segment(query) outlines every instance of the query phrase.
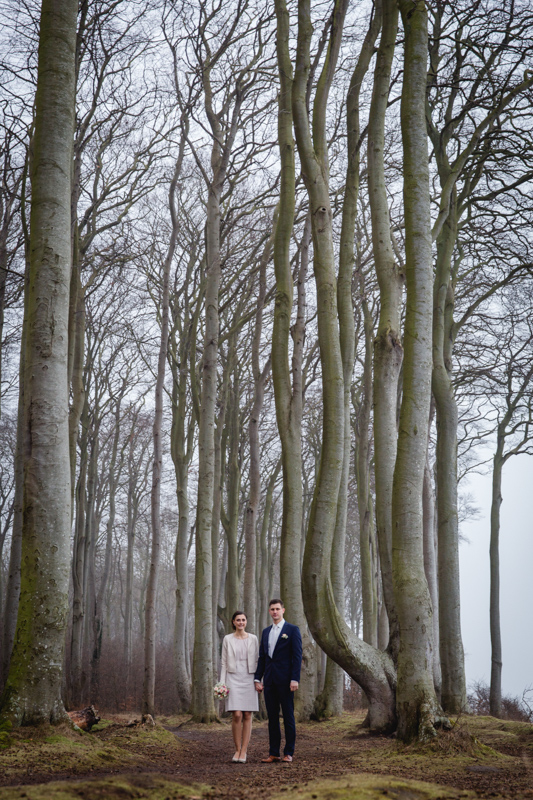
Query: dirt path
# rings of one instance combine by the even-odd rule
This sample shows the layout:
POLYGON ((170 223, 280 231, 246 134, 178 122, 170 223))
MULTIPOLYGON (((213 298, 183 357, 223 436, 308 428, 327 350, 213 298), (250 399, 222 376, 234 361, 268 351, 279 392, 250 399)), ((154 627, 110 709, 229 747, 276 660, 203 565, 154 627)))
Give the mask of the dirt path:
MULTIPOLYGON (((197 782, 216 787, 220 796, 237 800, 269 797, 282 788, 305 784, 313 780, 338 777, 353 771, 352 761, 353 741, 318 735, 320 726, 299 726, 294 761, 290 764, 282 763, 262 764, 260 760, 268 755, 268 732, 266 723, 255 723, 246 764, 235 764, 231 760, 234 753, 229 725, 219 726, 226 730, 205 731, 189 725, 172 730, 182 744, 180 763, 175 765, 174 775, 177 779, 197 782)), ((376 746, 377 741, 373 740, 372 747, 376 746)))
POLYGON ((268 733, 266 723, 255 723, 246 765, 232 763, 233 749, 229 726, 222 725, 220 730, 206 730, 196 726, 184 725, 172 730, 182 744, 180 763, 176 764, 173 773, 177 779, 196 782, 216 787, 215 795, 233 800, 261 800, 281 791, 324 779, 338 779, 350 774, 371 773, 433 782, 463 790, 475 791, 480 797, 533 798, 533 763, 523 747, 511 748, 512 761, 502 759, 502 763, 485 763, 483 759, 455 757, 450 755, 396 757, 393 743, 390 739, 356 734, 355 727, 310 723, 299 726, 295 756, 292 764, 276 763, 269 765, 262 764, 260 760, 268 754, 268 733))

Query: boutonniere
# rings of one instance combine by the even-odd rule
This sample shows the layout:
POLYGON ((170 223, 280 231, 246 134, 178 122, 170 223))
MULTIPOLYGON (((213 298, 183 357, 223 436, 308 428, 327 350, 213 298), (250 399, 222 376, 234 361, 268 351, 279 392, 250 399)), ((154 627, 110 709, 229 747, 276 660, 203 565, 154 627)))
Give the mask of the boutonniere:
POLYGON ((288 639, 288 635, 284 633, 282 635, 281 633, 281 638, 284 639, 288 639))

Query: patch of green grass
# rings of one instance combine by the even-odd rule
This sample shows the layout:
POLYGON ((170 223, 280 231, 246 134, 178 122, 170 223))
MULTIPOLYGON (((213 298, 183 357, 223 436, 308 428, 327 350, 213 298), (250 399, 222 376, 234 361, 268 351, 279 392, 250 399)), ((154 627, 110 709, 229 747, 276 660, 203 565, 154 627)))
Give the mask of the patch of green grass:
POLYGON ((69 773, 76 775, 108 768, 110 764, 120 764, 126 769, 135 765, 142 766, 153 762, 154 758, 160 755, 168 756, 178 752, 179 743, 172 733, 159 726, 152 728, 143 727, 133 728, 112 724, 100 731, 86 733, 74 730, 67 726, 18 729, 12 733, 10 747, 1 753, 2 773, 11 779, 24 779, 26 775, 37 774, 53 775, 60 773, 69 773))
POLYGON ((0 800, 79 800, 83 798, 89 800, 171 800, 199 800, 210 791, 202 786, 186 786, 159 775, 142 774, 123 775, 91 780, 45 783, 45 784, 0 788, 0 800))
POLYGON ((305 786, 295 787, 272 797, 271 800, 346 800, 383 800, 388 797, 392 800, 460 800, 474 799, 478 796, 474 792, 460 790, 419 781, 399 778, 394 778, 382 775, 371 775, 363 774, 345 777, 337 780, 311 782, 305 786))

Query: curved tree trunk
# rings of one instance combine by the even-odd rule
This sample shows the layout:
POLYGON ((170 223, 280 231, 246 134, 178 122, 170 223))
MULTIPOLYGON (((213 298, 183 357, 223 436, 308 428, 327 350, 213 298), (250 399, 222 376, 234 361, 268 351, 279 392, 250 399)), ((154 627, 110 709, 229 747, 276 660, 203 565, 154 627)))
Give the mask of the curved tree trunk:
POLYGON ((368 722, 373 729, 390 730, 394 724, 394 670, 389 657, 355 638, 336 607, 331 580, 331 553, 337 518, 337 512, 344 460, 344 437, 345 399, 342 355, 338 320, 336 279, 332 232, 332 217, 329 197, 327 143, 325 132, 326 103, 337 60, 346 6, 345 2, 336 3, 332 20, 331 37, 325 64, 318 83, 313 112, 313 137, 310 130, 306 104, 307 81, 310 69, 310 43, 312 32, 309 1, 301 0, 298 7, 298 36, 296 66, 293 90, 293 112, 297 144, 310 205, 314 252, 313 264, 316 284, 318 328, 322 373, 323 405, 323 438, 320 462, 309 521, 303 568, 303 591, 306 613, 312 634, 324 651, 339 664, 364 688, 370 703, 368 722))
POLYGON ((74 127, 76 18, 78 3, 71 0, 43 0, 40 27, 32 182, 29 286, 25 311, 26 345, 24 364, 24 462, 21 589, 16 633, 8 678, 0 703, 0 713, 15 725, 57 722, 68 719, 61 696, 62 671, 68 610, 71 504, 68 415, 68 317, 71 264, 71 169, 74 127))
POLYGON ((405 34, 404 73, 401 107, 401 117, 404 169, 404 200, 406 245, 406 277, 407 293, 404 343, 403 389, 399 427, 398 445, 393 487, 393 582, 400 629, 397 690, 398 736, 402 741, 423 740, 435 735, 435 725, 442 721, 440 708, 436 697, 429 654, 432 644, 432 608, 424 570, 422 498, 431 394, 432 254, 428 158, 425 120, 425 102, 427 43, 427 13, 423 1, 414 6, 411 0, 399 0, 405 34))

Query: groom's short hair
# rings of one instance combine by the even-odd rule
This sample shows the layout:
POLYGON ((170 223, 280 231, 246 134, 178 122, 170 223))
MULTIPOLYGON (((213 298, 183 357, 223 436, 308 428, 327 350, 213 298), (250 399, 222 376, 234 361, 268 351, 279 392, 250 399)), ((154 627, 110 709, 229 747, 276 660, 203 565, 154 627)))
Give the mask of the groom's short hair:
POLYGON ((284 604, 282 600, 278 598, 273 598, 275 599, 271 599, 269 603, 269 609, 272 605, 276 605, 278 604, 283 608, 285 608, 284 604))

